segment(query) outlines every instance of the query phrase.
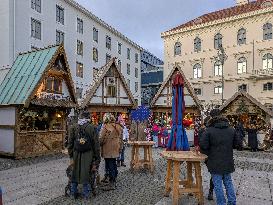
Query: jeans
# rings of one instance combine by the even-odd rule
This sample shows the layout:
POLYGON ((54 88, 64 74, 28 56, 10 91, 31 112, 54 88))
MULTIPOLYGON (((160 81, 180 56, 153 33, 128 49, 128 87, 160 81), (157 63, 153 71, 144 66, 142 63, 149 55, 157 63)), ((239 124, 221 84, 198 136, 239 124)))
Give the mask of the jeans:
POLYGON ((119 161, 124 162, 124 156, 125 150, 125 146, 123 146, 122 150, 119 155, 119 158, 116 159, 119 161))
POLYGON ((115 182, 118 174, 116 159, 117 158, 105 158, 105 162, 106 170, 108 170, 108 173, 106 174, 109 174, 110 180, 111 182, 115 182))
POLYGON ((153 135, 153 142, 155 142, 154 146, 152 147, 158 147, 158 143, 159 145, 158 140, 158 136, 157 135, 153 135))
MULTIPOLYGON (((91 189, 91 185, 88 183, 84 183, 83 186, 83 193, 82 193, 84 198, 88 198, 90 195, 91 189)), ((78 194, 78 184, 79 183, 73 182, 71 184, 71 194, 73 195, 78 194)))
POLYGON ((222 184, 224 184, 228 201, 228 205, 236 205, 236 197, 233 184, 232 181, 231 174, 217 175, 219 174, 212 174, 212 178, 214 186, 214 190, 216 195, 217 203, 217 205, 226 205, 226 201, 224 193, 222 184))

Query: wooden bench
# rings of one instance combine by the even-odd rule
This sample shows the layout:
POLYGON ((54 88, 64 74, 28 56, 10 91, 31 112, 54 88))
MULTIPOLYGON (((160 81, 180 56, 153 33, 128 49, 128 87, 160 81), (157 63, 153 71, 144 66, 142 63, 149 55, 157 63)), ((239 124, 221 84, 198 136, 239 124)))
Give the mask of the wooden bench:
POLYGON ((167 159, 167 171, 165 189, 165 196, 168 197, 172 189, 173 192, 173 205, 178 205, 180 195, 187 193, 192 193, 197 197, 199 205, 204 205, 203 190, 202 183, 201 162, 203 161, 208 157, 202 154, 198 154, 193 151, 164 151, 160 154, 167 159), (185 180, 180 180, 180 166, 182 162, 186 162, 187 168, 187 176, 185 180), (194 183, 192 174, 193 172, 193 167, 195 170, 195 183, 194 183), (171 175, 173 169, 173 180, 171 180, 171 175), (173 182, 173 185, 171 189, 171 182, 173 182))
POLYGON ((154 170, 154 166, 152 154, 152 147, 155 143, 156 142, 144 141, 133 141, 128 143, 132 146, 131 156, 131 160, 130 165, 131 171, 137 170, 141 168, 141 167, 146 168, 148 168, 153 174, 154 170), (144 152, 144 159, 140 159, 140 151, 139 153, 140 148, 143 148, 144 152))

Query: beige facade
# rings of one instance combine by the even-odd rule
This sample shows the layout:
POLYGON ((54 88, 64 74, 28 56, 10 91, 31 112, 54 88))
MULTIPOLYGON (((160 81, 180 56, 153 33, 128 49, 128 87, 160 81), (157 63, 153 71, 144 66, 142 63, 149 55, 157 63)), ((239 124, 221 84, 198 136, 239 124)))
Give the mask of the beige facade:
POLYGON ((272 28, 271 31, 271 39, 264 40, 264 32, 267 32, 270 39, 270 30, 264 31, 263 26, 273 24, 273 7, 271 1, 264 1, 264 5, 259 9, 234 16, 204 22, 204 18, 196 18, 191 25, 182 26, 163 33, 161 34, 164 41, 164 79, 168 76, 176 63, 182 68, 185 75, 195 89, 202 89, 198 96, 203 103, 208 103, 221 104, 221 88, 222 84, 221 67, 215 66, 218 51, 214 45, 215 34, 222 34, 222 44, 227 56, 226 60, 223 67, 224 85, 224 99, 226 100, 235 94, 241 85, 245 84, 247 92, 263 104, 273 104, 273 89, 270 88, 273 82, 273 76, 272 59, 273 51, 272 28), (243 42, 240 46, 237 37, 239 30, 245 28, 245 38, 240 38, 243 42), (194 42, 197 37, 201 40, 201 49, 197 51, 200 46, 200 44, 194 47, 194 42), (178 48, 177 55, 175 55, 175 47, 176 43, 180 43, 181 47, 181 55, 178 48), (215 76, 218 72, 219 76, 215 76), (215 88, 219 86, 219 89, 215 88))

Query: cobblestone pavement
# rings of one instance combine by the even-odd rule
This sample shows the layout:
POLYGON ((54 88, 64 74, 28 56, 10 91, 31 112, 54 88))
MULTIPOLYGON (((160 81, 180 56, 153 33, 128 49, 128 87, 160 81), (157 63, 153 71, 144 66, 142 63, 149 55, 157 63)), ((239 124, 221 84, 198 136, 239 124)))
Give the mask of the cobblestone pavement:
MULTIPOLYGON (((69 159, 63 155, 59 155, 26 160, 24 162, 5 159, 0 159, 0 164, 11 164, 10 168, 1 165, 2 171, 0 171, 0 185, 4 190, 3 196, 5 205, 20 205, 25 204, 30 205, 34 204, 55 205, 71 204, 114 205, 171 205, 171 198, 164 198, 163 196, 166 167, 166 161, 159 156, 161 149, 154 149, 154 158, 156 167, 154 176, 144 171, 136 173, 130 173, 129 167, 121 168, 118 178, 118 186, 115 191, 107 192, 99 191, 98 195, 87 202, 79 200, 75 201, 63 196, 64 194, 64 188, 67 182, 65 172, 69 159)), ((273 153, 252 153, 244 151, 245 152, 235 152, 236 165, 237 169, 233 176, 238 201, 238 205, 273 205, 273 153)), ((203 168, 203 180, 204 194, 207 195, 208 189, 209 175, 204 165, 203 168)), ((184 196, 180 198, 180 203, 184 205, 191 205, 198 203, 193 197, 184 196)), ((127 158, 126 164, 129 165, 130 148, 126 148, 126 154, 127 158)), ((216 203, 205 200, 205 205, 213 205, 216 203)), ((101 177, 103 174, 103 162, 100 171, 101 177)), ((182 168, 182 175, 185 173, 182 168)))

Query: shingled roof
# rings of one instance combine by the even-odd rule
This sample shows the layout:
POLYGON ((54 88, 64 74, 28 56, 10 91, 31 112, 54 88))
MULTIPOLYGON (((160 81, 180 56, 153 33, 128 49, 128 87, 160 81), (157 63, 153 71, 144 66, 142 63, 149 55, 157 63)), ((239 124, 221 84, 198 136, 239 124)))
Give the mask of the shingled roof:
POLYGON ((237 92, 229 99, 219 108, 221 111, 225 110, 228 106, 238 98, 242 96, 249 100, 249 101, 257 106, 261 109, 271 117, 273 116, 273 112, 260 103, 260 102, 249 94, 245 92, 241 91, 240 91, 238 92, 237 92))
MULTIPOLYGON (((33 98, 33 94, 35 93, 46 74, 59 55, 63 54, 66 59, 66 56, 63 44, 59 46, 57 45, 44 48, 19 54, 10 70, 9 71, 0 85, 0 105, 23 105, 27 107, 33 98)), ((67 69, 66 79, 67 79, 68 86, 72 99, 73 108, 76 105, 76 100, 74 91, 74 87, 69 67, 67 61, 66 61, 67 69)))
POLYGON ((250 2, 249 3, 232 7, 217 11, 205 14, 188 22, 171 29, 165 32, 169 32, 179 30, 185 28, 194 26, 214 21, 231 17, 246 13, 252 12, 258 10, 265 9, 263 8, 268 7, 268 3, 267 5, 266 2, 271 2, 272 4, 272 0, 258 0, 250 2))

